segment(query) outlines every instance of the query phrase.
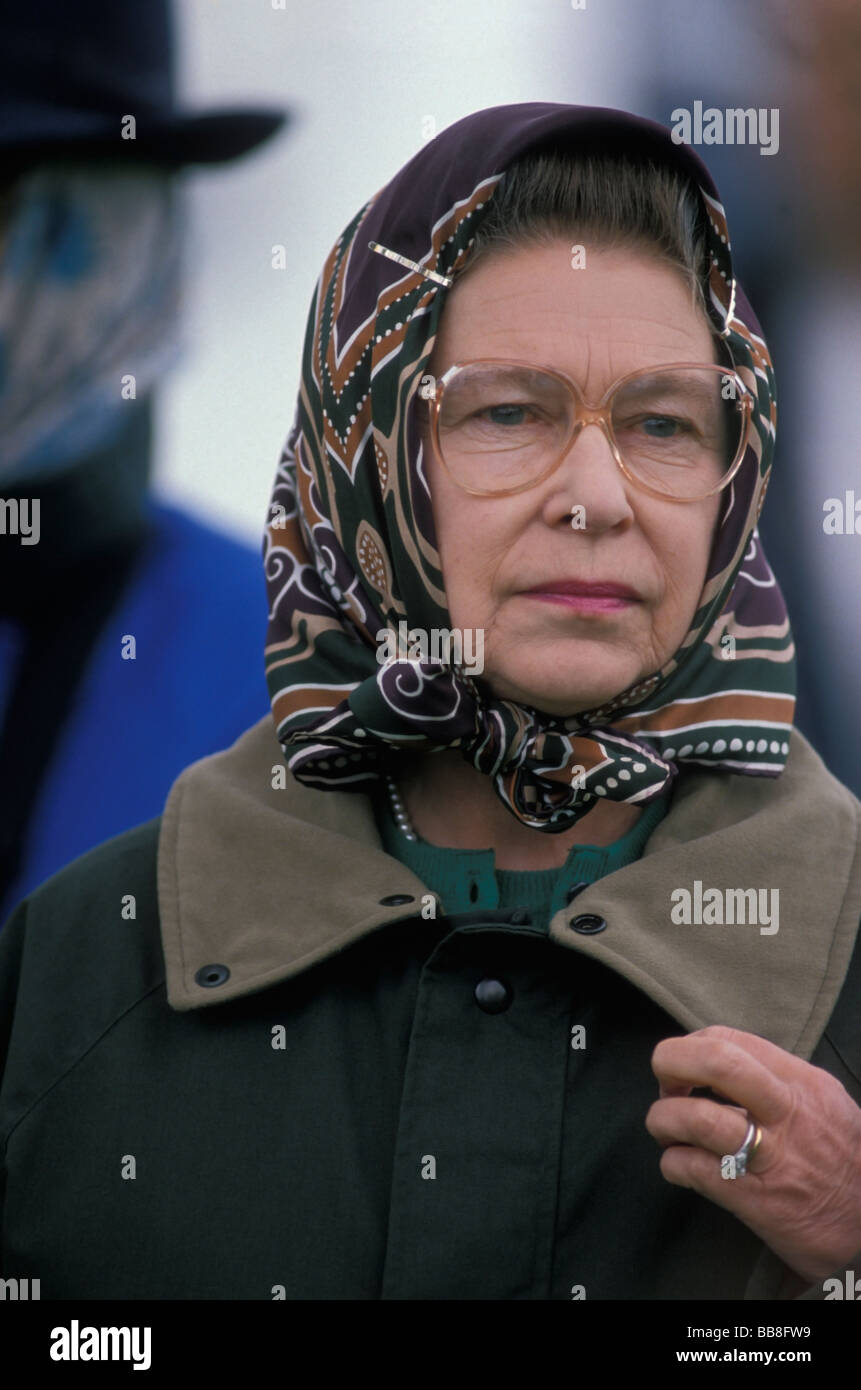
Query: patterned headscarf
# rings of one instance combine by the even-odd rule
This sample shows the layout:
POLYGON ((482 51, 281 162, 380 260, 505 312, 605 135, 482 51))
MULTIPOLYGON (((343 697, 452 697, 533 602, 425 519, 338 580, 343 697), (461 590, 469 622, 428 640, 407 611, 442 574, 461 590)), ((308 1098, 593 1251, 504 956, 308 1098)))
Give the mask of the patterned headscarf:
POLYGON ((352 219, 326 259, 310 308, 297 407, 277 471, 263 549, 270 610, 265 662, 276 730, 290 771, 299 781, 319 789, 368 791, 401 755, 454 749, 492 781, 505 806, 524 824, 550 834, 568 830, 603 797, 643 806, 665 792, 682 763, 758 776, 779 776, 788 755, 795 700, 794 648, 787 612, 756 530, 772 462, 777 417, 772 363, 759 325, 733 274, 725 212, 707 169, 691 148, 673 144, 668 129, 622 112, 557 104, 525 103, 482 110, 450 126, 416 154, 352 219), (372 239, 444 278, 460 270, 498 182, 513 159, 553 138, 577 151, 579 139, 671 162, 697 186, 703 201, 710 266, 706 295, 708 313, 756 401, 749 445, 741 467, 722 495, 721 512, 700 600, 683 643, 664 666, 597 708, 565 718, 497 696, 487 682, 456 665, 400 656, 381 665, 375 636, 380 629, 451 630, 414 405, 445 307, 446 287, 369 249, 372 239))

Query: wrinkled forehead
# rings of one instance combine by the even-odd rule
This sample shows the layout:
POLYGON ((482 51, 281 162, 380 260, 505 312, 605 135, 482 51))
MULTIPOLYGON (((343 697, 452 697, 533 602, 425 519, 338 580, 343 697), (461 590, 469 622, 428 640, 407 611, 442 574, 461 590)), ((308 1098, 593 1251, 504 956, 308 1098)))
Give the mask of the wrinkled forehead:
POLYGON ((575 270, 589 273, 573 273, 570 236, 560 234, 551 239, 508 244, 484 251, 472 267, 468 263, 445 296, 426 370, 439 379, 456 364, 488 358, 524 361, 566 372, 588 393, 601 395, 613 379, 646 367, 686 361, 734 366, 729 348, 682 269, 661 256, 659 249, 643 243, 622 246, 600 237, 587 237, 575 247, 575 270))

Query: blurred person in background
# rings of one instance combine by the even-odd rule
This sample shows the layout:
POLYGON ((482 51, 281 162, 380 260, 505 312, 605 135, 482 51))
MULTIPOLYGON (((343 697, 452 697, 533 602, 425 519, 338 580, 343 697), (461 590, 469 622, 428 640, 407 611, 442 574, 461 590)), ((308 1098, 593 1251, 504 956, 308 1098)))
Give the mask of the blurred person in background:
POLYGON ((824 0, 814 7, 771 3, 769 33, 776 38, 782 89, 787 93, 785 126, 794 152, 795 216, 790 222, 794 261, 772 314, 784 383, 782 425, 789 487, 775 509, 766 543, 779 555, 776 566, 805 644, 810 733, 821 755, 855 793, 861 797, 861 741, 856 734, 861 678, 861 438, 857 385, 861 368, 861 8, 856 0, 824 0))
POLYGON ((267 708, 260 650, 265 628, 258 552, 152 496, 153 393, 182 352, 177 326, 181 296, 183 212, 176 175, 187 165, 217 165, 256 148, 282 126, 286 112, 255 108, 191 113, 175 103, 175 51, 172 16, 167 0, 140 6, 121 0, 48 1, 34 9, 4 3, 0 52, 0 583, 0 913, 41 881, 95 844, 158 812, 174 778, 189 761, 228 744, 267 708), (190 658, 196 648, 208 652, 205 665, 190 658))
POLYGON ((644 113, 662 122, 699 99, 704 107, 771 110, 774 139, 773 157, 762 158, 756 144, 727 140, 703 145, 734 230, 737 265, 766 334, 781 383, 781 485, 763 512, 760 534, 791 613, 798 646, 798 697, 794 722, 857 797, 861 795, 861 743, 854 733, 861 678, 861 619, 855 617, 861 586, 861 439, 854 402, 861 343, 861 242, 857 233, 861 196, 861 9, 856 0, 825 0, 814 8, 785 0, 710 0, 693 8, 682 0, 659 0, 651 7, 641 66, 645 88, 644 113), (856 514, 854 534, 845 523, 853 500, 856 514), (831 513, 845 524, 833 532, 831 513))

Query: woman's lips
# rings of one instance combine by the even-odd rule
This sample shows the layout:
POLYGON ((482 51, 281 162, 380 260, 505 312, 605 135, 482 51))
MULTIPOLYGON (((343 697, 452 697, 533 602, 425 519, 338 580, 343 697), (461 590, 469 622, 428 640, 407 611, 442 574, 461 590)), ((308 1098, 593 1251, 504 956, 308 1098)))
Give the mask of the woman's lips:
POLYGON ((563 606, 581 613, 601 613, 625 609, 640 601, 638 596, 624 586, 611 584, 581 585, 564 584, 557 586, 549 585, 545 588, 524 591, 523 596, 563 606))

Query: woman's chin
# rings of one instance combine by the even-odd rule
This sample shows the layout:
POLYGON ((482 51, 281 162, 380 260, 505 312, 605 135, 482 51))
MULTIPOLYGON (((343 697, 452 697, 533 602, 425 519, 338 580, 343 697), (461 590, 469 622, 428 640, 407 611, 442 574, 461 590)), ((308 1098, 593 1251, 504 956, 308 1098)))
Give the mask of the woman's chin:
POLYGON ((556 668, 543 675, 538 671, 530 672, 528 676, 522 669, 510 673, 485 670, 483 678, 497 696, 539 709, 548 714, 564 717, 586 712, 602 705, 635 683, 638 677, 638 670, 629 666, 624 669, 620 666, 617 670, 602 672, 591 672, 588 681, 571 674, 567 676, 556 668))

